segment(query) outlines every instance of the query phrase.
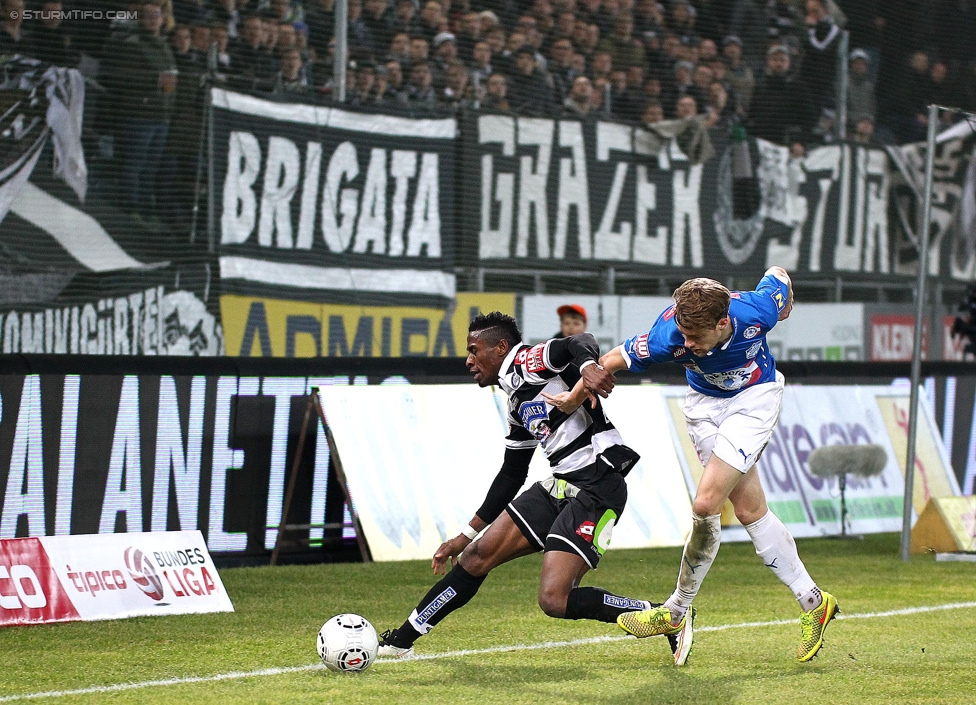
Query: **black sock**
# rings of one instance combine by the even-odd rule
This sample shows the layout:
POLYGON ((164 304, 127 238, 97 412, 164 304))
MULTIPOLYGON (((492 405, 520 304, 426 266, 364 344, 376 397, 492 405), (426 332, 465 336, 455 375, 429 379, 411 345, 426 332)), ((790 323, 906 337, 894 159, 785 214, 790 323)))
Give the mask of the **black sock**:
POLYGON ((615 623, 618 616, 623 613, 643 610, 647 608, 647 603, 642 600, 619 596, 597 587, 582 587, 574 589, 569 593, 565 615, 565 619, 591 619, 609 623, 615 623))
POLYGON ((407 648, 452 612, 462 607, 473 598, 487 576, 472 576, 458 562, 453 569, 431 588, 405 622, 390 635, 390 642, 399 648, 407 648))

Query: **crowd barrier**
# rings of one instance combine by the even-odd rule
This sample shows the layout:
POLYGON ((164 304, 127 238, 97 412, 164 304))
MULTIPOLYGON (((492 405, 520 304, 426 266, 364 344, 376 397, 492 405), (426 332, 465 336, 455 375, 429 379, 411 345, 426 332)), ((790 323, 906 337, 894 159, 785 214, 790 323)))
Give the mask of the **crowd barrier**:
MULTIPOLYGON (((454 485, 416 474, 416 464, 470 485, 448 494, 460 502, 449 517, 410 518, 419 528, 412 547, 418 551, 473 511, 500 462, 503 425, 492 396, 470 382, 461 359, 264 360, 240 358, 171 358, 64 356, 1 356, 0 367, 0 537, 201 529, 212 552, 222 558, 265 561, 277 536, 287 475, 295 453, 308 391, 318 386, 354 501, 380 508, 413 496, 439 496, 454 485)), ((798 512, 812 512, 811 532, 827 531, 831 518, 829 490, 810 499, 799 480, 807 452, 824 443, 884 441, 894 459, 904 458, 907 387, 891 382, 909 375, 907 363, 784 362, 780 366, 796 399, 785 407, 783 424, 766 454, 783 490, 769 490, 802 525, 798 512), (871 415, 844 406, 855 384, 869 391, 871 415), (796 488, 785 487, 786 477, 794 477, 796 488)), ((633 385, 636 379, 621 373, 619 392, 609 408, 625 433, 639 440, 645 420, 654 425, 674 454, 668 483, 659 483, 648 465, 632 478, 658 506, 633 504, 631 529, 622 526, 618 545, 668 544, 680 539, 682 510, 673 507, 694 483, 694 463, 682 445, 679 421, 673 407, 681 393, 682 368, 663 365, 651 378, 665 387, 633 385), (678 523, 657 523, 669 506, 678 523)), ((972 410, 976 393, 974 367, 963 363, 925 363, 927 424, 919 455, 926 465, 950 468, 942 486, 973 492, 972 410)), ((357 555, 343 526, 344 501, 324 429, 316 423, 305 445, 288 523, 303 525, 297 554, 310 559, 357 555)), ((893 472, 882 495, 867 495, 862 504, 889 530, 899 485, 893 472)), ((384 556, 374 517, 384 514, 371 510, 360 517, 375 558, 384 556)), ((656 457, 657 448, 643 448, 644 458, 656 457)), ((915 485, 933 491, 931 480, 915 485)))

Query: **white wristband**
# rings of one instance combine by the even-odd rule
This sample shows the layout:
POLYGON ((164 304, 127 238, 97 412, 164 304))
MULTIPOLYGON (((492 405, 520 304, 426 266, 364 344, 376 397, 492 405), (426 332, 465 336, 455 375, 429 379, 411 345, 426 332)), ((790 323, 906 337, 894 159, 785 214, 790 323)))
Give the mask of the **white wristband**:
POLYGON ((594 365, 598 363, 596 361, 591 359, 586 361, 582 363, 579 367, 580 373, 585 368, 590 365, 594 365))
POLYGON ((479 533, 480 532, 469 525, 466 525, 460 533, 472 541, 476 538, 479 533))

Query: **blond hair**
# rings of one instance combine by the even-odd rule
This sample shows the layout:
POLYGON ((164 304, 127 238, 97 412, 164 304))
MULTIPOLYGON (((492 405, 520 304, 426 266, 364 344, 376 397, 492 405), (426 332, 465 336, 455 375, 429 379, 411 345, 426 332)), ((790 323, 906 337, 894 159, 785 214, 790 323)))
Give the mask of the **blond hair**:
POLYGON ((730 291, 717 281, 706 278, 695 278, 685 282, 676 289, 673 295, 676 322, 683 328, 694 331, 713 329, 717 326, 720 320, 728 315, 730 299, 730 291))

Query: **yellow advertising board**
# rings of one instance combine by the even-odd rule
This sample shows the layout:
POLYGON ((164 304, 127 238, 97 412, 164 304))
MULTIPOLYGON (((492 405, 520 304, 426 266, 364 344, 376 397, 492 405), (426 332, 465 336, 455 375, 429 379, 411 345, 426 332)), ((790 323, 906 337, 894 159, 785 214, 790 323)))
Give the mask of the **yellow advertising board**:
MULTIPOLYGON (((913 485, 913 504, 916 514, 921 515, 929 500, 934 497, 950 497, 959 493, 954 486, 951 469, 947 472, 947 465, 938 432, 930 415, 925 412, 924 400, 920 399, 918 427, 916 442, 915 475, 913 485)), ((879 395, 877 401, 887 429, 901 471, 904 476, 907 453, 910 400, 909 393, 906 391, 900 394, 883 397, 879 395)))
POLYGON ((456 357, 465 355, 468 323, 476 314, 495 310, 514 315, 515 295, 502 293, 459 293, 448 308, 420 307, 371 306, 315 303, 236 295, 221 295, 221 310, 227 355, 246 357, 456 357))
POLYGON ((915 554, 934 552, 976 552, 976 496, 931 497, 911 532, 910 553, 915 554))

